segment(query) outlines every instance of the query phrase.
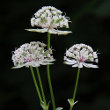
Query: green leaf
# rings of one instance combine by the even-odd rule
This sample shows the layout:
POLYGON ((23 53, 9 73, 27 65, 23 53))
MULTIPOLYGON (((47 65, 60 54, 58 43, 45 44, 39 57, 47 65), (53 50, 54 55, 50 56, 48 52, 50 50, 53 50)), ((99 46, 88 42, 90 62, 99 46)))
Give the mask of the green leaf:
POLYGON ((72 99, 68 99, 68 101, 71 107, 72 106, 74 105, 74 100, 72 99))
POLYGON ((45 104, 42 100, 41 104, 41 108, 42 106, 43 110, 48 110, 49 106, 49 102, 48 104, 45 104))
POLYGON ((64 108, 60 107, 57 107, 56 110, 62 110, 64 108))
POLYGON ((71 107, 72 107, 79 101, 73 102, 75 101, 71 98, 72 99, 68 99, 68 101, 71 107))

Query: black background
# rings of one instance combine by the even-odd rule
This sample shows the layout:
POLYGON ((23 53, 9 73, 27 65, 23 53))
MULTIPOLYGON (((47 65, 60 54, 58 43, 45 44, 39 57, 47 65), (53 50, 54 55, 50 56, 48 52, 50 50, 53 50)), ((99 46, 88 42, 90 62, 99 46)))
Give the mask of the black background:
MULTIPOLYGON (((16 48, 25 43, 32 41, 41 41, 45 43, 47 42, 47 37, 46 33, 44 34, 28 32, 23 29, 32 28, 30 24, 30 19, 35 12, 43 6, 49 6, 47 5, 53 6, 65 12, 67 16, 69 16, 72 23, 70 23, 70 29, 73 33, 66 36, 62 36, 52 35, 51 38, 51 46, 55 49, 54 54, 56 61, 51 67, 51 76, 57 108, 59 106, 64 107, 64 110, 69 110, 69 105, 67 99, 72 97, 75 80, 76 76, 77 68, 73 68, 70 66, 63 64, 63 57, 66 50, 71 46, 76 43, 84 43, 92 46, 95 51, 99 50, 98 51, 99 55, 99 69, 92 69, 84 68, 81 70, 79 83, 77 95, 76 99, 80 102, 74 106, 74 110, 110 110, 110 74, 109 70, 110 64, 109 65, 110 53, 110 44, 109 46, 110 40, 110 0, 6 0, 0 2, 0 45, 0 62, 1 66, 0 71, 0 110, 17 110, 21 109, 28 110, 41 110, 38 98, 32 78, 31 74, 29 69, 24 68, 13 70, 10 68, 14 65, 11 60, 12 52, 16 48)), ((50 98, 47 80, 46 71, 46 66, 39 67, 41 74, 42 78, 46 96, 49 102, 50 98)), ((52 106, 49 107, 52 110, 52 106)))

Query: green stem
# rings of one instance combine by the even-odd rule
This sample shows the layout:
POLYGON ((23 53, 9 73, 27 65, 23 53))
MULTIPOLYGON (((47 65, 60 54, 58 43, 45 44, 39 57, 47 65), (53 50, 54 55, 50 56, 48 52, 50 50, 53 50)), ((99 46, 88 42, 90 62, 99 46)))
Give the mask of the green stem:
POLYGON ((50 33, 48 33, 47 36, 48 37, 47 40, 48 41, 47 45, 47 49, 51 48, 50 47, 50 33))
MULTIPOLYGON (((73 101, 74 104, 75 100, 77 90, 79 78, 80 70, 80 68, 78 68, 76 81, 75 86, 75 87, 73 95, 73 99, 74 103, 73 101)), ((70 104, 70 109, 68 110, 72 110, 72 109, 74 105, 72 107, 70 104)))
POLYGON ((42 99, 39 88, 37 83, 36 80, 34 73, 33 67, 31 65, 30 68, 32 74, 33 80, 36 88, 36 92, 37 91, 40 102, 42 102, 42 99))
MULTIPOLYGON (((47 65, 47 75, 48 81, 50 92, 51 97, 52 101, 53 109, 54 110, 56 109, 55 100, 52 87, 50 75, 50 67, 51 66, 47 65)), ((49 32, 47 38, 48 36, 48 40, 46 41, 48 41, 47 45, 47 49, 51 48, 50 47, 50 34, 49 32)))
POLYGON ((73 97, 74 102, 75 100, 76 95, 78 84, 79 78, 80 68, 78 68, 77 76, 76 81, 74 92, 73 97))
POLYGON ((72 110, 73 106, 72 107, 71 105, 69 110, 72 110))
POLYGON ((41 90, 41 91, 43 98, 45 104, 46 104, 46 100, 44 92, 42 83, 39 71, 39 68, 37 66, 36 69, 38 77, 41 90))
POLYGON ((55 105, 55 101, 53 91, 51 82, 50 73, 50 68, 48 64, 47 67, 47 74, 49 87, 51 96, 52 101, 53 109, 54 110, 56 109, 55 105))

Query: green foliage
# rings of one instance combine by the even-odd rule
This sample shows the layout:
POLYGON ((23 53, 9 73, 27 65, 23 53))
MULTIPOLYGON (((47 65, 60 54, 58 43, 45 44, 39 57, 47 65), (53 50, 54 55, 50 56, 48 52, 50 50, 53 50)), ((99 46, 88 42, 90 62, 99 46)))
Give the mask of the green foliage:
POLYGON ((71 99, 68 99, 68 101, 71 107, 73 107, 74 103, 74 101, 71 97, 71 99))
POLYGON ((49 103, 47 104, 45 104, 42 100, 41 104, 41 108, 42 106, 43 110, 48 110, 49 108, 49 103))
POLYGON ((71 107, 72 107, 79 101, 73 102, 75 101, 71 98, 72 99, 68 99, 68 101, 71 107))

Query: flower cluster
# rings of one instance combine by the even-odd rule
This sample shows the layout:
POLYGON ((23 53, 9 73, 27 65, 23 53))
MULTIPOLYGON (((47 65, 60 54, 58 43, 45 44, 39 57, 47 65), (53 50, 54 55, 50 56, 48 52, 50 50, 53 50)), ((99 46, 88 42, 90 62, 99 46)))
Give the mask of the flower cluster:
POLYGON ((63 35, 71 33, 71 31, 61 31, 57 30, 57 28, 61 28, 66 27, 64 28, 69 28, 69 23, 68 25, 69 19, 69 18, 63 15, 62 16, 63 12, 59 10, 54 7, 50 6, 45 6, 43 7, 37 11, 31 19, 31 25, 34 26, 40 27, 44 29, 26 29, 29 31, 38 32, 45 33, 43 32, 48 32, 52 34, 56 34, 60 35, 63 34, 63 35))
POLYGON ((94 52, 92 48, 90 46, 83 44, 77 44, 75 45, 74 45, 66 51, 66 55, 64 56, 65 64, 72 65, 72 67, 84 68, 82 67, 84 66, 88 68, 98 68, 98 66, 92 63, 98 63, 98 59, 97 52, 94 52))
POLYGON ((26 43, 21 46, 19 47, 21 48, 19 48, 13 52, 12 59, 12 60, 14 64, 14 68, 20 68, 24 66, 27 67, 31 66, 34 67, 39 67, 40 65, 53 64, 51 63, 55 60, 54 59, 52 55, 52 49, 47 50, 43 49, 47 46, 43 43, 39 42, 29 42, 31 43, 26 43))

